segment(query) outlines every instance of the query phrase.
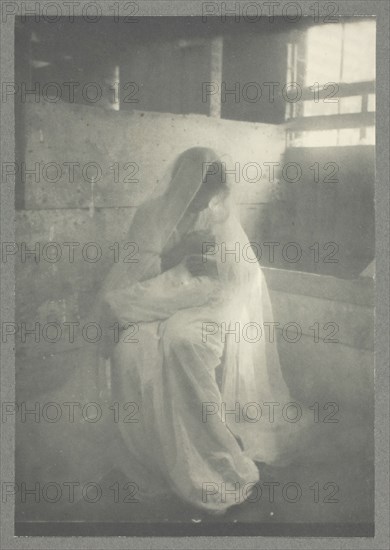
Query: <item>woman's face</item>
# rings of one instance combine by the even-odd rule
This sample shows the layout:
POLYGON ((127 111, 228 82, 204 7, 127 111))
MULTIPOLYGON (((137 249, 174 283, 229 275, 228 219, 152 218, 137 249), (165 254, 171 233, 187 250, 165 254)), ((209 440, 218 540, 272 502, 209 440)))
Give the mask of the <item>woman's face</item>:
POLYGON ((215 173, 206 174, 205 180, 189 206, 189 210, 192 212, 199 212, 207 208, 212 199, 227 190, 226 183, 226 177, 222 165, 215 173))
POLYGON ((210 201, 215 194, 215 189, 213 189, 209 186, 207 186, 207 183, 203 183, 201 187, 190 204, 188 208, 189 211, 194 213, 196 212, 200 212, 208 207, 210 201))

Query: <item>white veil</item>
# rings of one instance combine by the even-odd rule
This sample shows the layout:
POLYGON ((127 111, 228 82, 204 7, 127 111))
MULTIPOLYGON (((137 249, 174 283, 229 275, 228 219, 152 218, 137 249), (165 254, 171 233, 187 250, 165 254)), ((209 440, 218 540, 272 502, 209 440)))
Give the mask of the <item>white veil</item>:
MULTIPOLYGON (((299 424, 282 414, 283 408, 291 402, 289 391, 282 374, 277 347, 276 336, 272 338, 274 320, 270 298, 265 278, 248 238, 237 216, 235 205, 231 196, 212 207, 210 226, 215 238, 215 247, 211 244, 206 246, 206 262, 208 258, 216 260, 219 278, 223 286, 224 312, 225 320, 221 332, 225 342, 221 393, 223 406, 226 413, 222 418, 233 433, 241 439, 245 453, 253 460, 270 464, 282 464, 291 459, 299 444, 297 439, 299 424)), ((208 223, 200 218, 200 224, 208 223)))

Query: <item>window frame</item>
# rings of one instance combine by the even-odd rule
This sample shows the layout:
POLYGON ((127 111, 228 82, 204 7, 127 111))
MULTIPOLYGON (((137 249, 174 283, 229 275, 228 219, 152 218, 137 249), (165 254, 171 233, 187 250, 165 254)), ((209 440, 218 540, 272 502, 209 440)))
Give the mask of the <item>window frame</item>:
MULTIPOLYGON (((307 56, 307 45, 306 41, 308 29, 306 28, 304 32, 292 31, 287 49, 287 82, 295 83, 300 91, 299 101, 286 103, 285 117, 286 131, 286 147, 292 147, 295 139, 295 133, 328 130, 337 130, 337 144, 339 146, 340 130, 360 128, 360 139, 364 139, 367 134, 367 128, 375 126, 376 110, 368 111, 369 95, 375 94, 375 80, 364 80, 356 82, 330 82, 321 84, 316 82, 309 86, 305 85, 307 56), (304 115, 304 102, 310 100, 318 102, 323 101, 332 97, 332 88, 336 92, 333 96, 337 101, 340 109, 340 99, 356 96, 361 97, 361 111, 354 113, 344 113, 316 115, 304 115), (317 85, 315 90, 313 85, 317 85)), ((342 45, 342 50, 344 49, 345 31, 341 35, 342 45)), ((344 26, 355 22, 349 21, 338 23, 344 26)), ((342 55, 339 63, 343 62, 342 55)))

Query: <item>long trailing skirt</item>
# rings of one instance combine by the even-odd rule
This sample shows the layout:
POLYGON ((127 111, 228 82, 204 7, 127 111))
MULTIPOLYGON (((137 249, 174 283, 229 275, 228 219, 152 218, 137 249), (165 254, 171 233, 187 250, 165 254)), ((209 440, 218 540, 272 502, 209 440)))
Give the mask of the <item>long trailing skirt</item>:
POLYGON ((205 323, 213 323, 219 330, 224 317, 223 301, 219 300, 221 290, 219 281, 206 277, 192 277, 182 264, 175 268, 143 283, 138 283, 127 289, 110 292, 106 298, 121 325, 131 324, 121 334, 112 355, 112 390, 119 407, 128 413, 118 424, 129 455, 122 462, 121 467, 131 481, 135 482, 140 495, 152 497, 159 493, 173 493, 197 507, 213 511, 221 511, 245 498, 259 478, 258 470, 254 462, 242 450, 236 438, 219 414, 206 414, 207 410, 220 411, 222 398, 216 375, 224 354, 224 345, 220 330, 206 335, 204 331, 205 323), (233 499, 227 495, 233 490, 237 496, 233 499))

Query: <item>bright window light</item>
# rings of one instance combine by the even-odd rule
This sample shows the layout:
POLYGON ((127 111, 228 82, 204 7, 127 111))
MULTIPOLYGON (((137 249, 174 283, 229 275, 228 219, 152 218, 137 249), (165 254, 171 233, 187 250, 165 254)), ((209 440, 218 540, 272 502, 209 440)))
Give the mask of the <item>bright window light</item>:
POLYGON ((375 20, 347 23, 327 24, 311 27, 308 31, 306 37, 306 61, 305 86, 311 86, 315 82, 322 84, 329 82, 349 83, 375 80, 375 35, 376 29, 375 20))

